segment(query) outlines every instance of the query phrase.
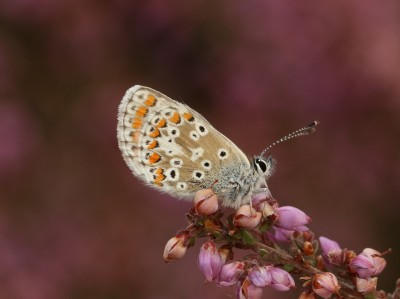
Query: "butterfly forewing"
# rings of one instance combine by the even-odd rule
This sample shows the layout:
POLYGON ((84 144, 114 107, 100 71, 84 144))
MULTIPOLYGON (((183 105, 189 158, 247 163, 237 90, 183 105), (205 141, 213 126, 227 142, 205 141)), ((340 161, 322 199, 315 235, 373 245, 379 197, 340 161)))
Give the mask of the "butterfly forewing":
POLYGON ((160 190, 182 198, 191 198, 196 191, 215 185, 218 191, 218 182, 222 182, 227 175, 232 175, 231 169, 240 169, 239 165, 244 168, 250 168, 249 161, 242 151, 232 142, 214 128, 198 113, 184 104, 177 102, 150 88, 139 86, 134 86, 128 90, 121 103, 119 109, 118 139, 120 148, 127 164, 134 174, 150 185, 160 190))

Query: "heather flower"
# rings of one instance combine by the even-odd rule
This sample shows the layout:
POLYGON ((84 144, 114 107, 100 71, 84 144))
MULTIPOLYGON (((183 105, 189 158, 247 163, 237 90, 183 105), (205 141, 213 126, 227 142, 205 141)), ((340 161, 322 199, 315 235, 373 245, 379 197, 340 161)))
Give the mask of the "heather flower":
POLYGON ((211 189, 203 189, 205 190, 200 190, 196 192, 194 199, 194 201, 195 209, 198 214, 205 215, 210 215, 214 213, 218 210, 218 201, 217 197, 211 189))
POLYGON ((386 262, 384 258, 382 258, 379 252, 375 250, 370 248, 365 248, 362 253, 358 255, 353 259, 351 260, 350 264, 350 268, 361 278, 368 278, 371 276, 375 276, 380 274, 386 266, 386 262))
POLYGON ((237 283, 238 280, 243 271, 245 264, 242 262, 234 261, 234 262, 227 264, 223 266, 219 275, 218 282, 219 285, 224 286, 230 286, 236 283, 237 283))
POLYGON ((321 236, 319 239, 321 248, 323 252, 322 256, 325 262, 325 263, 338 265, 343 263, 344 261, 344 257, 342 253, 342 250, 338 243, 325 237, 321 236))
POLYGON ((241 285, 240 283, 237 293, 237 298, 240 299, 261 299, 262 295, 262 288, 253 285, 249 279, 245 279, 241 285))
POLYGON ((198 258, 198 264, 201 271, 205 276, 207 281, 211 281, 217 278, 221 270, 223 263, 223 261, 213 241, 210 240, 204 243, 201 248, 198 258))
POLYGON ((320 296, 324 298, 330 298, 332 294, 337 293, 340 289, 337 279, 335 275, 329 272, 324 272, 326 273, 318 274, 314 275, 312 282, 312 287, 315 293, 320 296))
POLYGON ((264 192, 265 193, 260 193, 256 195, 252 198, 252 206, 258 211, 262 213, 263 217, 265 217, 265 218, 274 214, 275 212, 274 208, 266 201, 266 199, 269 195, 268 193, 264 192))
POLYGON ((234 218, 234 222, 236 226, 239 226, 244 228, 251 229, 255 228, 260 222, 262 217, 262 213, 255 210, 249 205, 242 205, 237 211, 234 218))
POLYGON ((377 282, 378 278, 377 277, 365 279, 357 277, 356 280, 357 291, 364 295, 375 291, 376 290, 377 282))
POLYGON ((258 193, 251 198, 252 206, 254 207, 258 205, 259 203, 263 202, 269 197, 269 193, 267 192, 260 192, 262 193, 258 193))
POLYGON ((163 257, 165 261, 165 262, 169 262, 173 260, 182 258, 185 254, 187 249, 187 247, 184 243, 186 239, 187 238, 183 235, 179 235, 170 239, 167 243, 165 247, 163 257))
POLYGON ((267 233, 268 238, 272 241, 277 242, 282 242, 289 243, 292 239, 294 231, 286 230, 287 229, 282 229, 278 227, 272 226, 268 232, 267 233))
POLYGON ((287 291, 295 286, 295 283, 291 275, 287 272, 279 268, 272 266, 266 266, 267 270, 271 275, 271 281, 270 286, 275 289, 279 291, 287 291))
POLYGON ((280 207, 276 209, 277 218, 274 225, 283 229, 294 231, 305 231, 309 230, 305 225, 311 221, 311 218, 302 211, 294 207, 288 206, 283 206, 285 207, 280 207))
POLYGON ((270 284, 272 280, 271 273, 266 269, 268 268, 264 267, 256 266, 251 269, 249 273, 248 277, 253 284, 258 287, 264 287, 270 284))
POLYGON ((342 250, 337 242, 329 239, 325 237, 321 236, 319 239, 322 251, 327 257, 330 253, 338 251, 342 251, 342 250))

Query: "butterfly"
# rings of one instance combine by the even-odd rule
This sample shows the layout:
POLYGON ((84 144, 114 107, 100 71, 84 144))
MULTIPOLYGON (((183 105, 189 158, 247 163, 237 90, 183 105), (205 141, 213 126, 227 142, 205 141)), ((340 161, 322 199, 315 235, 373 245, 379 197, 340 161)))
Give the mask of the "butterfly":
POLYGON ((217 130, 200 114, 186 105, 176 101, 153 89, 138 85, 129 88, 119 105, 117 133, 118 144, 126 163, 134 175, 150 186, 178 198, 193 200, 196 191, 211 188, 218 197, 223 206, 237 209, 242 205, 250 203, 253 196, 259 193, 270 194, 267 184, 267 180, 273 173, 275 162, 271 156, 264 157, 265 151, 275 144, 301 135, 306 135, 313 132, 317 122, 294 132, 277 141, 258 155, 250 159, 229 139, 217 130))

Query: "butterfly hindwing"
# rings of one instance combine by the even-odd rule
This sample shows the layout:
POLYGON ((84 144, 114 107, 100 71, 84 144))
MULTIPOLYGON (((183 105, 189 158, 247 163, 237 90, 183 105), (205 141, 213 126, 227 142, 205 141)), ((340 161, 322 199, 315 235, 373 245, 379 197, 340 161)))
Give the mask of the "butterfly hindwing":
POLYGON ((246 156, 235 144, 209 124, 200 114, 184 104, 177 102, 150 88, 139 86, 135 86, 128 90, 121 103, 119 110, 118 139, 120 148, 127 164, 135 175, 153 187, 177 197, 186 198, 191 198, 197 190, 208 188, 212 185, 224 182, 224 178, 231 169, 236 169, 241 165, 248 168, 250 163, 246 156))

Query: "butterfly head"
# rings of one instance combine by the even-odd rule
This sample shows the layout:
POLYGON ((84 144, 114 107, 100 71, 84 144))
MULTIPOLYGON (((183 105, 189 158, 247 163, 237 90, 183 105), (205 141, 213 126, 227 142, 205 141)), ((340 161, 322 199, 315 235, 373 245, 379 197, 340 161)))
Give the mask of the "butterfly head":
POLYGON ((276 163, 274 159, 273 159, 271 155, 266 158, 266 157, 259 155, 261 156, 258 156, 254 157, 253 165, 255 173, 256 173, 261 176, 268 178, 272 175, 273 170, 276 163))

